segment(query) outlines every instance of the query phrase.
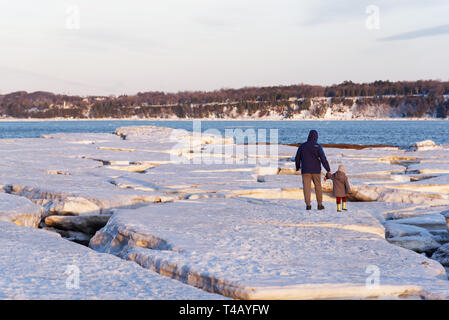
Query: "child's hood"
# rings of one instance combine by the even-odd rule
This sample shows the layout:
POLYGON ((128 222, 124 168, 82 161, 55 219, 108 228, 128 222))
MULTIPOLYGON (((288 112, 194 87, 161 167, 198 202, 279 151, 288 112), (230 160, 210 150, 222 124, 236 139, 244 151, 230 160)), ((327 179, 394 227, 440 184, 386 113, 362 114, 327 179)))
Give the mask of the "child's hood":
POLYGON ((337 180, 344 182, 346 178, 346 174, 345 173, 341 171, 337 171, 334 175, 337 180))

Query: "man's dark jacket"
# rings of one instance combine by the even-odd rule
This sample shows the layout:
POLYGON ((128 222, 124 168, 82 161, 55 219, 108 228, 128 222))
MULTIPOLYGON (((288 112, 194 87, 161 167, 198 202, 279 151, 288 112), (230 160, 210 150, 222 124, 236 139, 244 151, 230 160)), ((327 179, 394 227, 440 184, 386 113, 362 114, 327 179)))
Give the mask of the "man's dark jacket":
POLYGON ((321 173, 321 163, 328 173, 330 171, 330 167, 323 150, 320 144, 317 143, 318 137, 318 132, 315 130, 311 130, 309 134, 307 142, 304 143, 298 148, 295 160, 296 164, 296 172, 300 169, 302 174, 307 173, 317 174, 321 173))

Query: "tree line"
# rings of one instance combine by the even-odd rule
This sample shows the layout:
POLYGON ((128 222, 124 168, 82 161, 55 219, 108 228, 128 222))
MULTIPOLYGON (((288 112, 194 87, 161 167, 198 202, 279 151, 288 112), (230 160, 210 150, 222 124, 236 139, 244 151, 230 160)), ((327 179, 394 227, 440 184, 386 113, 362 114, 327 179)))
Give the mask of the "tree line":
POLYGON ((314 99, 327 97, 328 105, 352 107, 355 103, 360 109, 370 106, 387 106, 401 111, 396 113, 404 117, 420 117, 431 116, 446 118, 449 114, 449 83, 435 80, 393 82, 387 81, 376 81, 372 83, 354 83, 349 81, 329 86, 321 86, 301 84, 286 86, 249 87, 237 89, 223 89, 212 91, 187 91, 172 93, 156 91, 140 92, 135 95, 105 96, 91 96, 87 97, 63 95, 40 91, 31 93, 23 91, 0 95, 0 115, 4 117, 25 118, 127 118, 131 117, 150 118, 201 118, 214 117, 219 118, 257 115, 261 117, 274 113, 281 114, 288 118, 305 110, 311 110, 312 116, 323 117, 326 104, 312 108, 314 99))

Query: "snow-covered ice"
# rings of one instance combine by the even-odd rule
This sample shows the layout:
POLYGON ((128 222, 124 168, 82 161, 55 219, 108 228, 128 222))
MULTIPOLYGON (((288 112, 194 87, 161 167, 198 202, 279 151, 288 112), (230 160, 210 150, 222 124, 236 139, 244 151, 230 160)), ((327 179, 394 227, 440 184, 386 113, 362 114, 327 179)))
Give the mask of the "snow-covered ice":
POLYGON ((348 288, 359 288, 355 291, 360 297, 379 296, 396 296, 405 294, 430 296, 438 292, 441 285, 449 287, 444 268, 434 261, 385 241, 383 225, 371 215, 369 211, 382 210, 380 204, 351 203, 350 214, 337 213, 331 205, 323 212, 307 213, 297 201, 288 200, 266 201, 242 199, 207 199, 200 201, 184 201, 144 207, 134 210, 119 210, 89 244, 95 250, 111 253, 136 262, 142 266, 209 291, 241 299, 272 299, 305 298, 305 287, 320 289, 316 296, 312 293, 306 298, 327 297, 350 297, 356 294, 348 288), (367 268, 372 265, 378 266, 381 275, 379 288, 372 291, 365 289, 367 268), (325 291, 327 286, 341 288, 339 294, 325 291))
POLYGON ((87 298, 158 298, 165 299, 192 298, 295 299, 328 298, 396 298, 400 297, 449 298, 449 284, 444 267, 437 261, 445 261, 446 244, 449 240, 446 221, 441 212, 449 210, 449 148, 442 146, 431 147, 427 141, 422 147, 408 150, 393 148, 369 148, 360 150, 325 148, 332 170, 344 163, 353 191, 348 212, 336 214, 331 182, 324 183, 325 211, 304 211, 301 178, 294 168, 295 147, 276 145, 243 146, 243 152, 229 153, 238 149, 231 139, 210 134, 199 136, 183 130, 153 127, 117 128, 114 134, 53 134, 37 139, 0 139, 0 215, 2 234, 0 241, 4 266, 10 266, 7 280, 0 280, 0 292, 3 298, 37 298, 54 297, 74 299, 87 298), (61 281, 53 269, 71 264, 72 256, 81 261, 88 255, 84 269, 88 270, 85 284, 92 283, 87 292, 69 293, 58 287, 46 292, 47 284, 61 281), (102 287, 94 277, 103 268, 116 271, 102 287), (373 270, 379 270, 379 287, 366 285, 373 270), (33 269, 26 261, 43 257, 42 271, 33 269), (90 249, 68 241, 62 238, 90 244, 90 249), (154 277, 155 286, 144 286, 154 277), (164 285, 168 290, 159 294, 164 285), (30 230, 39 226, 45 230, 30 230))
POLYGON ((134 263, 125 261, 114 256, 101 254, 82 246, 60 238, 57 234, 49 231, 20 227, 13 224, 0 221, 0 268, 1 272, 0 283, 0 299, 43 299, 47 300, 62 299, 208 299, 220 299, 224 297, 202 291, 142 268, 134 263))
POLYGON ((43 211, 41 207, 33 203, 29 200, 25 198, 3 193, 0 193, 0 221, 9 221, 14 223, 18 225, 35 228, 38 226, 41 220, 43 211))

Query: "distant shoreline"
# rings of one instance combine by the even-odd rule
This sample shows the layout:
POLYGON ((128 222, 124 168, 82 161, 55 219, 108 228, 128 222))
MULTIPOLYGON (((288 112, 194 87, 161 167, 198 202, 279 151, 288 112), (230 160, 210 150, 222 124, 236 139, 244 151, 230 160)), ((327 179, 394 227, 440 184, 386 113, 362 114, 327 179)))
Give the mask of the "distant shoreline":
POLYGON ((87 119, 51 118, 46 119, 36 118, 1 118, 0 122, 33 122, 68 121, 124 121, 158 121, 162 122, 167 121, 181 121, 179 122, 188 121, 246 121, 289 121, 293 122, 295 121, 299 122, 314 121, 324 122, 335 121, 404 121, 449 121, 449 118, 387 118, 365 119, 266 119, 244 119, 246 118, 238 119, 216 119, 206 118, 184 119, 175 118, 173 119, 149 118, 148 119, 122 118, 109 118, 87 119))

